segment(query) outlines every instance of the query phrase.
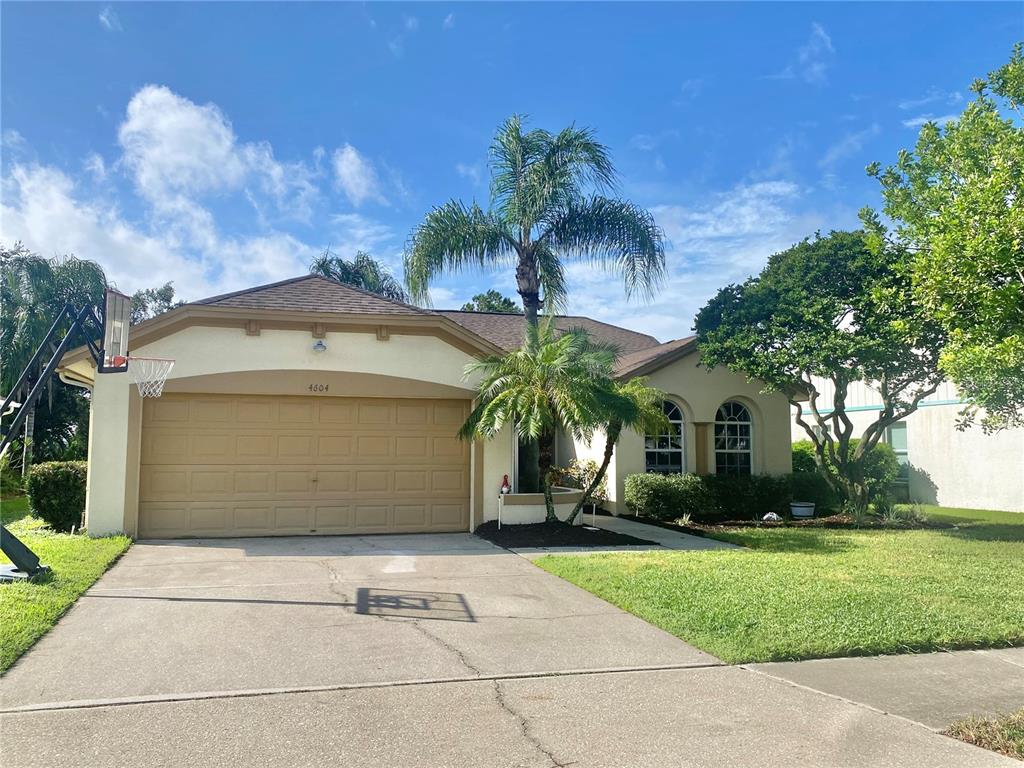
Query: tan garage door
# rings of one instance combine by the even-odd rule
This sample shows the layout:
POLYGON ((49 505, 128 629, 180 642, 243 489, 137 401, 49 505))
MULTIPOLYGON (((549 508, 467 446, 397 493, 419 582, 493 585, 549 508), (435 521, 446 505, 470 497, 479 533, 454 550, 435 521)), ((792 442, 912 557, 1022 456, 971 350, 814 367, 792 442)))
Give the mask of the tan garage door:
POLYGON ((468 413, 467 401, 443 400, 169 394, 144 401, 139 502, 139 536, 148 537, 284 535, 467 530, 469 509, 469 446, 454 435, 468 413))

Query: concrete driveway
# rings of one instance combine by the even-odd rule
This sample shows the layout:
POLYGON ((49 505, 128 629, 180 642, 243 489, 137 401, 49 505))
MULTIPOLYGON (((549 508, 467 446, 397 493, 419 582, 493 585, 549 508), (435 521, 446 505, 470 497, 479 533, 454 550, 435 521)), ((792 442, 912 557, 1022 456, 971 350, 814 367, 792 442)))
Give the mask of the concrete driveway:
POLYGON ((937 735, 922 726, 741 668, 719 666, 714 658, 534 567, 529 561, 468 534, 212 540, 138 543, 0 683, 0 763, 6 766, 161 766, 202 765, 365 766, 739 765, 976 766, 1017 764, 937 735))

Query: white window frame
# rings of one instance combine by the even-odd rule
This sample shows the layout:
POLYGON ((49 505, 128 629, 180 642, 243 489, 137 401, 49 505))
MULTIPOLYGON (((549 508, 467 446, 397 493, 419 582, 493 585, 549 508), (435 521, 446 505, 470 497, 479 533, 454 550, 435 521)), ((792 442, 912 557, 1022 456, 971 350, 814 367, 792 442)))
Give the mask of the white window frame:
POLYGON ((714 425, 713 444, 716 475, 737 476, 744 476, 744 473, 728 472, 721 472, 719 466, 719 454, 746 454, 748 458, 748 471, 745 475, 751 475, 755 473, 754 460, 754 444, 755 434, 753 416, 748 406, 737 400, 729 400, 722 403, 717 410, 714 425), (729 426, 746 427, 747 447, 743 448, 728 447, 730 438, 742 439, 742 434, 734 435, 729 434, 729 426), (739 406, 746 415, 746 421, 730 417, 727 413, 722 419, 724 409, 731 405, 739 406), (720 436, 725 438, 727 447, 719 448, 718 441, 720 436), (719 435, 720 427, 724 428, 725 434, 719 435))
POLYGON ((676 472, 670 469, 666 471, 659 469, 657 464, 652 468, 648 460, 648 453, 654 453, 679 454, 680 460, 678 473, 686 473, 686 454, 685 427, 686 422, 683 410, 679 405, 671 400, 665 399, 662 406, 663 410, 671 425, 678 427, 678 435, 671 432, 644 436, 644 459, 645 473, 676 474, 676 472), (661 448, 657 446, 661 440, 669 441, 669 447, 661 448), (668 412, 670 406, 678 414, 678 418, 672 418, 668 412), (678 447, 672 447, 671 442, 674 438, 678 438, 678 447), (648 442, 653 440, 655 447, 648 447, 648 442))

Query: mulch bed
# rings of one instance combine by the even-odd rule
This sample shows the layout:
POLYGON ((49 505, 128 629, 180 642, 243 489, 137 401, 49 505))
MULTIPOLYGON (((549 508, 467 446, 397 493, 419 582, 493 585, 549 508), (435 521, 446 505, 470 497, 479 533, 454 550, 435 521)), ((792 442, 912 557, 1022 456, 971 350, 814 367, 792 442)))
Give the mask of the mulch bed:
POLYGON ((585 526, 571 526, 564 523, 545 523, 510 525, 504 523, 499 532, 496 521, 490 521, 477 528, 475 534, 502 547, 513 549, 525 548, 572 547, 601 547, 631 545, 650 545, 655 543, 626 535, 602 529, 593 530, 585 526))

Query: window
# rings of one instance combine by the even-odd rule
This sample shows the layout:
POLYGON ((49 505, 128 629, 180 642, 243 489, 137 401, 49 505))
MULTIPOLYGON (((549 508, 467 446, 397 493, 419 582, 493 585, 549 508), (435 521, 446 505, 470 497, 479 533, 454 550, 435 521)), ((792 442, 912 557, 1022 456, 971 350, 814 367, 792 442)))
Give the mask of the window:
POLYGON ((898 422, 887 427, 886 441, 896 454, 900 467, 896 482, 902 484, 907 484, 909 480, 909 455, 907 439, 906 422, 898 422))
POLYGON ((669 401, 663 401, 663 411, 670 425, 667 433, 656 435, 648 435, 645 439, 645 463, 646 471, 662 474, 682 473, 684 468, 683 413, 676 404, 669 401))
POLYGON ((714 430, 715 444, 716 475, 749 475, 752 471, 752 422, 750 414, 746 407, 736 401, 730 401, 723 404, 717 411, 714 430))

